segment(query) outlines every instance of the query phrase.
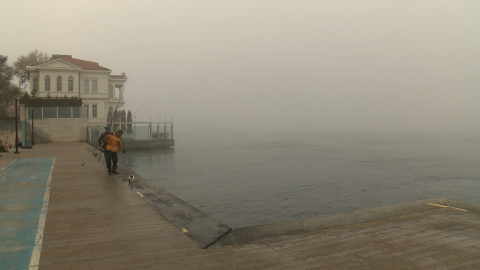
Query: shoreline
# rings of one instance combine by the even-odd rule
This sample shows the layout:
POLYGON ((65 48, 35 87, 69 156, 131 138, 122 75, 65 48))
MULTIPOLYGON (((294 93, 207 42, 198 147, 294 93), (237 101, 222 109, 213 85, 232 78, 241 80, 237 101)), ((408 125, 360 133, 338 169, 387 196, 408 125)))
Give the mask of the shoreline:
MULTIPOLYGON (((92 150, 91 146, 81 143, 50 143, 35 145, 33 149, 21 150, 19 155, 5 155, 0 158, 2 168, 16 159, 55 158, 39 265, 30 265, 31 269, 207 269, 438 269, 480 269, 480 209, 478 205, 450 200, 417 201, 403 206, 396 205, 364 210, 343 216, 322 216, 308 220, 297 220, 290 223, 275 223, 234 229, 208 248, 202 249, 188 234, 188 229, 174 224, 176 218, 185 222, 205 224, 200 216, 196 219, 186 215, 173 215, 167 219, 148 203, 147 199, 169 208, 175 208, 172 195, 139 178, 137 191, 127 183, 128 171, 121 167, 122 176, 107 175, 104 164, 92 160, 81 166, 92 150)), ((22 246, 10 244, 8 238, 17 231, 8 221, 1 221, 0 227, 10 230, 0 230, 6 240, 1 241, 0 267, 13 268, 1 265, 16 256, 22 246)), ((7 199, 0 207, 7 212, 23 205, 9 205, 7 199)), ((225 228, 220 227, 224 232, 216 234, 211 233, 201 240, 208 244, 205 240, 225 233, 225 228)), ((9 185, 5 180, 16 180, 14 173, 0 182, 9 185)), ((10 196, 7 188, 2 188, 3 198, 10 196)), ((36 231, 39 222, 26 224, 36 231)), ((14 170, 27 169, 20 166, 14 170)), ((197 234, 194 228, 190 234, 197 234)))

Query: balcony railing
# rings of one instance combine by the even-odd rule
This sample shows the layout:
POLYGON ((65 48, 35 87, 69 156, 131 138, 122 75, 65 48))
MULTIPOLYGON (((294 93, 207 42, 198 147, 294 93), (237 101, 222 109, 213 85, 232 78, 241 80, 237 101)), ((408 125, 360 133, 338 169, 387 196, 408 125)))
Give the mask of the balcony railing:
POLYGON ((82 107, 28 107, 27 110, 28 114, 27 115, 28 119, 32 119, 32 113, 33 113, 33 119, 65 118, 86 118, 86 108, 82 107))

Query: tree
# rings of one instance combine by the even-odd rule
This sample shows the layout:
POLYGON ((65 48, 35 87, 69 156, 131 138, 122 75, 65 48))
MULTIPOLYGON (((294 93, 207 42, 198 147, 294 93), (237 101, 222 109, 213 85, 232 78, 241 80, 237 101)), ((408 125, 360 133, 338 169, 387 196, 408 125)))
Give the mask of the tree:
POLYGON ((36 65, 40 63, 45 62, 51 59, 51 58, 48 54, 35 50, 28 53, 30 54, 20 56, 13 64, 15 75, 19 80, 19 86, 24 90, 29 89, 29 72, 26 71, 26 66, 36 65))
POLYGON ((126 125, 126 115, 125 110, 122 110, 121 113, 120 118, 122 123, 121 128, 124 132, 125 131, 126 125))
POLYGON ((131 134, 133 133, 132 126, 132 114, 130 110, 129 110, 127 114, 127 134, 131 134))
POLYGON ((12 83, 12 81, 14 78, 14 68, 7 64, 8 60, 7 56, 0 55, 0 117, 3 118, 6 116, 6 111, 7 107, 10 103, 12 101, 18 98, 23 94, 20 88, 12 83))

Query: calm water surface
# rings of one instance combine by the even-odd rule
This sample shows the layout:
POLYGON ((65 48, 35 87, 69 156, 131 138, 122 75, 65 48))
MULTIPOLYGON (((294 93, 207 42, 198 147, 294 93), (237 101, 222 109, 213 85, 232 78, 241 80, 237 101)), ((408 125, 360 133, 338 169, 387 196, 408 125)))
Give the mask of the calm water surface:
POLYGON ((480 177, 480 140, 470 139, 411 138, 407 139, 363 139, 343 137, 327 138, 289 138, 275 139, 223 138, 195 137, 189 138, 176 138, 176 147, 168 149, 146 150, 131 150, 128 155, 120 155, 120 161, 146 178, 220 221, 234 228, 280 221, 306 218, 329 214, 349 212, 360 209, 434 197, 480 203, 479 189, 480 177))

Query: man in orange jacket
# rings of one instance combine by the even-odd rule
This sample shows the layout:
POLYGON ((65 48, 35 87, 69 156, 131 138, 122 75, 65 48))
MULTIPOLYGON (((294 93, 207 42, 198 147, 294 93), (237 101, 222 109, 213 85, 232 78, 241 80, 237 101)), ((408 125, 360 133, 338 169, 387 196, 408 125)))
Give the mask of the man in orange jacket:
POLYGON ((117 151, 117 147, 119 147, 121 151, 125 154, 127 153, 124 149, 120 138, 123 134, 123 130, 117 130, 114 135, 107 135, 106 138, 107 143, 106 147, 105 156, 107 159, 107 161, 108 175, 117 174, 119 173, 116 171, 118 159, 117 151), (113 163, 113 168, 112 165, 112 161, 113 163))

